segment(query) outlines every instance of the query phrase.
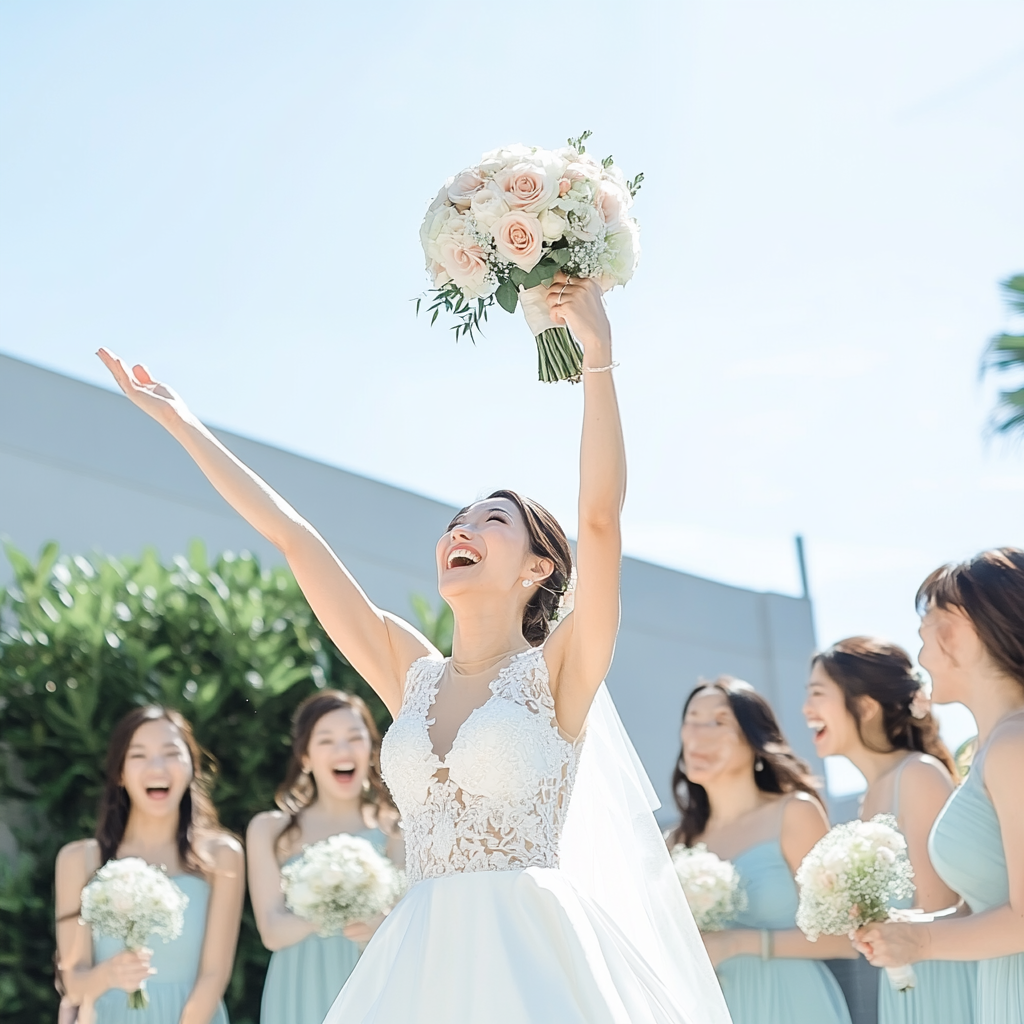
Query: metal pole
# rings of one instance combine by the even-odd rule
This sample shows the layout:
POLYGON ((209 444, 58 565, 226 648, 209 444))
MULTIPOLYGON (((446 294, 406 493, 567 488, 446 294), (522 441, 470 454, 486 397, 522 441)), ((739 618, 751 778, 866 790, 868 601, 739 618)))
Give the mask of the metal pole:
POLYGON ((806 601, 810 596, 804 546, 802 535, 796 535, 795 540, 796 550, 802 590, 802 596, 806 601))

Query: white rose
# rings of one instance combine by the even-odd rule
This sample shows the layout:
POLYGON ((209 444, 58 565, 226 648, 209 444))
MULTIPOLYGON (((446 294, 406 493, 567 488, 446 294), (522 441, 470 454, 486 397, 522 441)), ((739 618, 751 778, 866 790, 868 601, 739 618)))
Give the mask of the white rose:
POLYGON ((533 155, 533 150, 529 147, 519 144, 493 150, 484 154, 478 167, 479 172, 485 176, 492 176, 507 166, 533 155))
POLYGON ((509 207, 505 200, 502 189, 492 181, 473 196, 470 208, 473 217, 481 228, 490 231, 496 221, 509 212, 509 207))
POLYGON ((555 210, 551 209, 543 211, 539 215, 544 241, 551 242, 561 239, 566 232, 567 224, 565 216, 555 210))
POLYGON ((638 263, 640 251, 639 230, 635 220, 626 217, 619 229, 608 233, 605 239, 607 249, 601 258, 601 269, 600 282, 605 291, 614 286, 627 283, 632 277, 638 263))
POLYGON ((594 241, 603 237, 606 232, 605 225, 600 213, 595 207, 587 205, 578 207, 570 216, 568 232, 575 237, 582 241, 594 241))
POLYGON ((448 199, 459 209, 463 211, 467 210, 470 206, 472 198, 483 188, 485 181, 476 168, 470 168, 461 172, 452 179, 446 190, 448 199))
POLYGON ((442 205, 434 209, 428 210, 420 229, 420 240, 429 266, 431 262, 440 262, 439 251, 437 247, 438 239, 443 235, 464 232, 464 225, 462 221, 462 216, 457 209, 449 205, 442 205))

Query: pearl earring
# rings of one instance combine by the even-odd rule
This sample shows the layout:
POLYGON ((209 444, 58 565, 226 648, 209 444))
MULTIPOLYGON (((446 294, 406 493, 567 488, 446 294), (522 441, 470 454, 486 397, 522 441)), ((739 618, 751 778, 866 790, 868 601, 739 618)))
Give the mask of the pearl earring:
POLYGON ((530 587, 533 583, 533 581, 529 579, 522 580, 522 587, 526 588, 530 587))
POLYGON ((762 759, 758 758, 755 763, 754 768, 755 772, 760 772, 764 769, 764 765, 762 759))

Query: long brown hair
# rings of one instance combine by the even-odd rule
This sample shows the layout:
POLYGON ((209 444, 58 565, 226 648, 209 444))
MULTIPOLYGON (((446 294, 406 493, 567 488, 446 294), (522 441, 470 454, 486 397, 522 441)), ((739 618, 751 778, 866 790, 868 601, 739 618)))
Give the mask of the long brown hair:
POLYGON ((930 574, 918 590, 916 601, 919 613, 924 615, 931 605, 944 609, 952 607, 959 608, 968 616, 987 651, 1002 671, 1024 687, 1024 551, 1009 546, 984 551, 964 563, 944 565, 930 574))
MULTIPOLYGON (((783 735, 770 703, 747 682, 730 676, 720 676, 713 683, 702 682, 689 694, 683 708, 683 721, 690 704, 697 695, 709 689, 716 689, 725 696, 743 734, 755 754, 754 782, 764 792, 782 794, 799 791, 807 794, 821 805, 821 798, 809 764, 793 752, 783 735)), ((680 825, 670 833, 669 844, 673 846, 681 842, 688 846, 705 830, 710 813, 710 803, 706 789, 688 778, 685 772, 684 751, 681 746, 672 778, 672 792, 681 816, 680 825)))
POLYGON ((353 711, 363 722, 371 739, 371 749, 366 787, 361 795, 361 805, 373 805, 379 824, 382 808, 397 814, 397 809, 380 773, 380 753, 381 737, 367 705, 358 695, 326 688, 308 697, 298 705, 292 719, 292 750, 284 779, 275 794, 275 802, 280 809, 289 815, 289 820, 274 844, 279 849, 288 836, 299 829, 299 818, 302 811, 317 799, 317 787, 312 773, 304 773, 302 765, 315 725, 325 715, 337 710, 353 711))
POLYGON ((842 640, 812 658, 812 665, 818 664, 843 693, 846 710, 853 717, 860 740, 867 746, 862 730, 862 717, 858 697, 867 696, 878 702, 882 711, 882 723, 889 749, 919 752, 933 756, 945 766, 954 782, 960 781, 953 757, 940 737, 938 723, 929 710, 920 719, 912 713, 912 705, 922 686, 907 652, 897 645, 876 638, 858 636, 842 640))
MULTIPOLYGON (((541 645, 549 634, 563 596, 570 585, 573 565, 571 548, 563 529, 553 515, 538 503, 509 489, 498 489, 483 499, 503 498, 513 503, 519 511, 524 521, 533 555, 551 560, 555 564, 552 573, 538 585, 524 609, 522 624, 523 637, 534 647, 541 645)), ((466 506, 453 519, 448 527, 449 532, 470 506, 466 506)))
POLYGON ((177 728, 187 746, 192 764, 193 777, 179 804, 176 840, 179 856, 184 867, 189 873, 204 874, 210 867, 200 851, 201 840, 223 831, 209 793, 214 763, 212 757, 200 747, 187 720, 177 711, 157 705, 149 705, 132 709, 114 727, 108 745, 105 767, 105 781, 100 803, 95 837, 99 844, 101 865, 114 858, 123 839, 131 808, 131 801, 122 783, 123 769, 128 749, 137 730, 145 723, 165 719, 177 728))

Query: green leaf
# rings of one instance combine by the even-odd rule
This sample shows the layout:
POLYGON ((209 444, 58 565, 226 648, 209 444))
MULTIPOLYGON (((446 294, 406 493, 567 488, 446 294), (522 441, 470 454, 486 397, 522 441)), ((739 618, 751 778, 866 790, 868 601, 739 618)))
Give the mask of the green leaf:
POLYGON ((511 314, 515 312, 518 301, 518 294, 517 289, 510 279, 506 279, 499 286, 495 293, 495 298, 499 305, 507 312, 511 314))

